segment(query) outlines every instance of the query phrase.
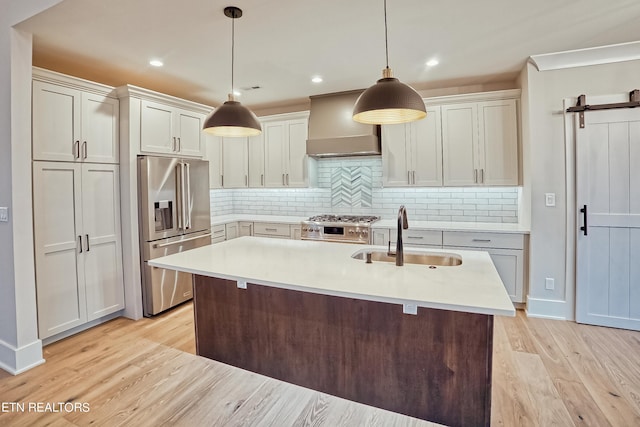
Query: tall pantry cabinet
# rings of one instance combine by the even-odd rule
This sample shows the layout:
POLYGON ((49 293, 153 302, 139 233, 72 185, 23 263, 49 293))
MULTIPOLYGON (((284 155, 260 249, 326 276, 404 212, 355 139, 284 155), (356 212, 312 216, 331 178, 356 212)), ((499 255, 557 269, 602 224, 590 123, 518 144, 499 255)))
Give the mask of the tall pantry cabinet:
POLYGON ((122 266, 122 243, 121 239, 118 134, 118 101, 113 92, 113 88, 34 68, 32 109, 34 238, 39 337, 45 339, 117 312, 124 308, 124 290, 122 266))

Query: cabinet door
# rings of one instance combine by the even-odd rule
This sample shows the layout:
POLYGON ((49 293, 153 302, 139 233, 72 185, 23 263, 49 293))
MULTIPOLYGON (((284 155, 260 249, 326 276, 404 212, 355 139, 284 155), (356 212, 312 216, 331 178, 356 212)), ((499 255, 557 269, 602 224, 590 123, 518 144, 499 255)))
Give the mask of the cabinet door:
POLYGON ((478 185, 477 177, 479 168, 477 157, 478 134, 477 113, 477 103, 472 103, 445 105, 441 107, 442 116, 443 156, 444 186, 457 186, 478 185))
POLYGON ((281 187, 285 186, 285 158, 284 154, 285 150, 286 126, 285 122, 275 122, 264 124, 264 163, 265 187, 281 187))
POLYGON ((307 164, 306 143, 308 131, 308 123, 305 118, 300 120, 293 120, 288 122, 288 146, 285 152, 287 156, 287 164, 285 180, 287 186, 294 187, 306 187, 308 174, 307 169, 307 164))
POLYGON ((264 187, 264 134, 257 135, 259 136, 249 137, 248 143, 249 145, 248 161, 249 187, 259 188, 260 187, 264 187))
POLYGON ((411 161, 409 153, 410 137, 410 125, 404 124, 382 125, 382 141, 383 183, 385 187, 403 186, 407 186, 411 183, 410 166, 409 162, 411 161))
POLYGON ((239 222, 239 236, 252 236, 253 234, 253 223, 251 222, 239 222))
POLYGON ((65 163, 33 162, 33 188, 34 238, 37 302, 39 337, 44 339, 87 322, 85 290, 80 278, 84 277, 84 266, 81 259, 83 249, 79 242, 82 233, 81 192, 80 164, 65 163))
POLYGON ((209 161, 209 187, 213 189, 222 188, 222 138, 208 134, 204 134, 205 148, 205 159, 209 161))
POLYGON ((33 82, 32 121, 33 160, 74 161, 79 157, 81 127, 80 119, 81 97, 81 92, 52 84, 35 81, 33 82))
POLYGON ((483 185, 518 185, 518 134, 516 101, 512 100, 482 102, 478 104, 479 140, 479 159, 481 166, 480 179, 483 185))
POLYGON ((489 253, 496 268, 510 297, 513 302, 524 303, 524 272, 523 265, 524 259, 522 250, 494 249, 488 249, 489 253))
POLYGON ((176 134, 177 140, 177 150, 181 155, 188 156, 194 156, 201 157, 203 153, 201 142, 202 138, 202 131, 203 117, 201 114, 195 113, 185 110, 177 110, 175 115, 177 123, 176 122, 177 130, 176 134))
POLYGON ((237 222, 235 222, 231 223, 225 224, 225 232, 226 240, 236 239, 239 235, 238 224, 237 222))
POLYGON ((427 110, 427 118, 414 122, 410 124, 411 138, 411 146, 410 159, 408 159, 412 165, 412 184, 418 186, 442 186, 443 182, 442 167, 442 139, 441 126, 440 107, 429 107, 427 110))
POLYGON ((372 229, 372 244, 374 245, 387 246, 390 240, 390 233, 389 229, 372 229))
POLYGON ((141 103, 141 151, 155 153, 174 153, 176 149, 177 139, 174 134, 174 109, 166 105, 144 100, 141 103))
POLYGON ((248 186, 248 138, 232 138, 222 138, 223 164, 223 184, 224 188, 243 188, 248 186))
POLYGON ((83 236, 84 284, 86 291, 87 320, 90 321, 115 312, 124 308, 124 285, 123 281, 119 186, 119 169, 117 165, 83 164, 82 169, 82 202, 83 236))
POLYGON ((301 240, 301 226, 299 225, 290 225, 290 238, 294 240, 301 240))
POLYGON ((100 95, 82 93, 82 120, 81 157, 88 162, 117 164, 119 161, 118 127, 119 105, 118 100, 100 95))

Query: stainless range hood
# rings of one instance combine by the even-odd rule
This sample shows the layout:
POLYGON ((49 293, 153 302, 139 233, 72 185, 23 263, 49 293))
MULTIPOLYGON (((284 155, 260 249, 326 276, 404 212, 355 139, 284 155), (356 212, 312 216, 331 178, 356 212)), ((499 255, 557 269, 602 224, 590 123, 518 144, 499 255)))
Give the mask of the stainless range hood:
POLYGON ((380 134, 380 127, 375 125, 367 125, 356 122, 351 118, 354 105, 362 90, 353 91, 314 96, 310 96, 309 138, 307 142, 307 155, 315 157, 331 157, 377 155, 381 155, 380 134))

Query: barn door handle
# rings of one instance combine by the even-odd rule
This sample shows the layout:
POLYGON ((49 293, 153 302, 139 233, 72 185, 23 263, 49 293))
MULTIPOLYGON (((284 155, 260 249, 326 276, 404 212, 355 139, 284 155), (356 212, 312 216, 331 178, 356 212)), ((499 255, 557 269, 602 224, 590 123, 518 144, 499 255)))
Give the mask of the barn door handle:
POLYGON ((580 230, 584 232, 584 236, 587 236, 588 233, 587 228, 588 224, 587 223, 587 205, 583 205, 583 208, 580 209, 580 211, 583 215, 583 221, 584 225, 580 227, 580 230))

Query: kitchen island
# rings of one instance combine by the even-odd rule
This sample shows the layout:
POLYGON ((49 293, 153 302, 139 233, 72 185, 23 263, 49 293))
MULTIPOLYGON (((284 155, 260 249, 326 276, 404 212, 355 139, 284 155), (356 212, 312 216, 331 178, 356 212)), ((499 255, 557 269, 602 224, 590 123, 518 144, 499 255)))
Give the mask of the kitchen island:
POLYGON ((491 402, 491 370, 494 315, 514 316, 515 311, 488 254, 484 252, 429 250, 456 254, 463 260, 460 266, 397 265, 385 262, 368 263, 351 257, 356 252, 384 249, 359 245, 249 237, 236 239, 153 260, 153 266, 194 273, 194 303, 197 353, 202 356, 289 382, 355 401, 447 425, 489 425, 491 402))

